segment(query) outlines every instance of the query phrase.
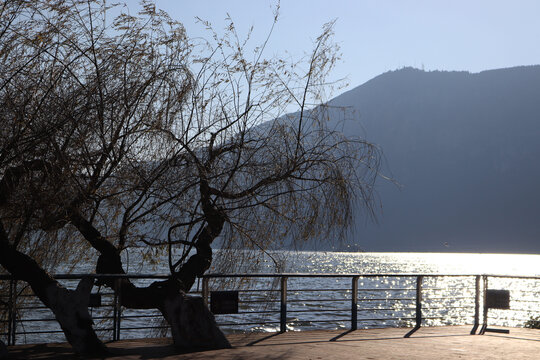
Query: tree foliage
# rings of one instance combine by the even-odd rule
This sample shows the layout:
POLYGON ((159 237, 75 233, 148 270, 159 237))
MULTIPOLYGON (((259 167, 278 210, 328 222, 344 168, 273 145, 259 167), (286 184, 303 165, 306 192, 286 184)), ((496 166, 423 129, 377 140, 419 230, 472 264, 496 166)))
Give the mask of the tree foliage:
MULTIPOLYGON (((326 79, 338 58, 338 49, 332 41, 332 23, 327 24, 314 43, 314 49, 298 62, 265 56, 266 41, 253 49, 248 39, 240 39, 232 20, 222 34, 201 20, 209 35, 207 39, 189 39, 182 25, 146 1, 137 16, 122 13, 110 20, 111 7, 105 2, 90 0, 42 0, 34 2, 7 0, 0 10, 0 115, 2 123, 0 142, 0 242, 4 248, 35 260, 36 271, 46 268, 54 271, 64 258, 92 247, 97 273, 125 273, 121 254, 136 247, 150 254, 167 253, 171 279, 142 289, 124 279, 121 287, 123 306, 160 309, 173 328, 176 320, 164 299, 175 298, 189 290, 193 284, 213 263, 212 243, 217 240, 222 248, 264 251, 280 248, 286 242, 335 239, 351 224, 354 201, 361 201, 370 212, 373 204, 372 189, 379 161, 377 148, 364 140, 350 139, 327 126, 328 107, 324 105, 326 91, 334 84, 326 79)), ((10 264, 4 257, 0 262, 10 273, 30 271, 10 264)), ((27 276, 27 282, 43 281, 27 276)))

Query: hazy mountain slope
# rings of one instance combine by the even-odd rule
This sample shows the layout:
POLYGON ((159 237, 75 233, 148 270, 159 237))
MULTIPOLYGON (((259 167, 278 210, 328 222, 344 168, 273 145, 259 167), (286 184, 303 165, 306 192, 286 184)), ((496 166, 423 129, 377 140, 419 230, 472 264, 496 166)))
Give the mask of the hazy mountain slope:
MULTIPOLYGON (((366 251, 458 251, 493 252, 540 252, 540 103, 540 65, 514 68, 487 71, 476 74, 464 72, 429 72, 408 68, 384 74, 332 100, 332 105, 353 106, 357 113, 356 120, 346 122, 343 129, 346 134, 364 137, 382 146, 391 174, 404 186, 401 190, 380 180, 378 188, 383 207, 378 224, 367 224, 360 217, 357 222, 356 242, 366 251)), ((335 112, 333 121, 339 121, 342 116, 339 112, 335 112)))

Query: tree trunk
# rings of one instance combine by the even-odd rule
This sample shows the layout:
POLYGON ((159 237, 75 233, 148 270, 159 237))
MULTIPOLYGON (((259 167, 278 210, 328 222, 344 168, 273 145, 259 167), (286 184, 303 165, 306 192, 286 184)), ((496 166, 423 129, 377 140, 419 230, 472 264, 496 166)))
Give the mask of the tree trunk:
POLYGON ((0 360, 3 360, 8 358, 8 350, 6 345, 0 340, 0 360))
MULTIPOLYGON (((186 272, 186 276, 180 278, 174 274, 167 280, 154 282, 147 287, 137 287, 129 279, 123 278, 117 282, 113 279, 100 279, 99 284, 106 285, 121 295, 121 305, 127 308, 138 309, 159 309, 166 320, 171 326, 174 344, 179 347, 222 348, 229 348, 230 344, 217 325, 213 316, 203 303, 201 298, 190 297, 185 294, 191 287, 195 278, 200 274, 192 271, 186 272)), ((116 247, 101 235, 98 230, 77 211, 72 211, 70 218, 72 222, 95 249, 100 252, 96 268, 96 274, 125 274, 119 252, 116 247)), ((202 274, 209 266, 211 262, 211 249, 207 240, 208 233, 204 231, 200 234, 205 237, 204 256, 198 253, 188 260, 190 269, 202 270, 202 274)))
MULTIPOLYGON (((9 240, 9 236, 0 219, 0 264, 13 276, 28 283, 37 297, 52 311, 61 327, 68 341, 76 352, 80 354, 98 355, 107 354, 106 347, 97 336, 93 328, 93 322, 88 310, 89 297, 93 284, 93 278, 82 279, 75 291, 67 289, 50 276, 37 262, 11 245, 9 240)), ((50 169, 49 165, 44 161, 34 160, 17 167, 8 169, 0 181, 0 206, 4 206, 23 175, 29 172, 50 169)))
MULTIPOLYGON (((174 344, 180 348, 203 348, 210 349, 231 348, 230 344, 225 336, 216 324, 213 314, 208 310, 201 297, 188 296, 182 282, 174 277, 161 281, 156 281, 147 287, 137 287, 128 279, 121 279, 116 285, 113 279, 103 279, 101 283, 110 287, 120 294, 121 305, 127 308, 144 309, 159 309, 166 320, 170 325, 174 344)), ((97 273, 105 273, 124 274, 119 254, 111 257, 102 254, 98 261, 97 273)))
POLYGON ((217 325, 213 314, 209 311, 201 297, 188 296, 182 293, 175 296, 165 298, 163 309, 161 310, 171 326, 172 335, 176 346, 183 348, 188 347, 214 349, 230 348, 231 346, 229 342, 217 325))
POLYGON ((0 264, 13 276, 28 283, 37 297, 42 301, 44 305, 51 309, 65 334, 66 338, 76 352, 80 354, 100 355, 106 353, 106 347, 98 338, 92 326, 93 322, 88 310, 89 294, 93 285, 93 278, 82 279, 76 290, 69 290, 62 286, 38 265, 34 260, 10 246, 7 240, 7 236, 3 228, 0 231, 0 264))

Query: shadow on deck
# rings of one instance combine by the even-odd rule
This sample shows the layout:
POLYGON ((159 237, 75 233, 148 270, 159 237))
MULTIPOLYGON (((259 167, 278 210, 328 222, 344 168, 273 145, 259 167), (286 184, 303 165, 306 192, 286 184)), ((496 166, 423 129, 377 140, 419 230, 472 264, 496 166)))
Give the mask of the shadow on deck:
MULTIPOLYGON (((233 349, 203 351, 196 349, 180 352, 173 347, 169 339, 147 339, 123 340, 107 344, 111 352, 110 359, 251 359, 435 359, 538 359, 540 352, 540 330, 512 328, 508 334, 469 335, 471 326, 451 326, 447 327, 431 327, 421 328, 409 338, 403 338, 410 328, 393 328, 346 331, 306 331, 302 332, 235 334, 229 336, 233 349)), ((9 347, 9 359, 71 359, 78 358, 64 342, 55 344, 21 345, 9 347)))

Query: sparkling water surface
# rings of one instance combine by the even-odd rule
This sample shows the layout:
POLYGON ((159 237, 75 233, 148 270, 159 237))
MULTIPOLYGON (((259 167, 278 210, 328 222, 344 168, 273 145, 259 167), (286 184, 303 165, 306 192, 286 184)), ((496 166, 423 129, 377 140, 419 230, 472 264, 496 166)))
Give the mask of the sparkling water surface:
MULTIPOLYGON (((357 253, 335 252, 290 252, 281 254, 286 258, 284 271, 290 273, 387 274, 493 275, 536 276, 540 275, 540 255, 432 253, 357 253)), ((299 278, 291 277, 287 280, 288 292, 288 330, 303 330, 316 328, 335 329, 350 327, 351 305, 351 278, 299 278)), ((358 281, 358 328, 397 326, 414 326, 417 276, 379 276, 375 277, 360 277, 358 281)), ((430 276, 422 279, 423 312, 424 324, 433 326, 470 324, 474 322, 476 283, 476 276, 430 276)), ((490 310, 490 318, 498 324, 508 326, 523 326, 527 320, 539 313, 540 282, 535 279, 502 278, 488 277, 488 288, 511 290, 512 310, 490 310)), ((273 298, 266 295, 266 299, 275 302, 265 303, 263 294, 240 293, 241 311, 279 310, 278 292, 274 292, 273 298), (263 301, 258 307, 250 303, 242 305, 243 298, 247 301, 263 301)), ((238 331, 238 326, 229 324, 248 322, 254 318, 253 314, 217 315, 218 320, 226 331, 238 331)), ((245 325, 241 331, 275 331, 280 328, 275 314, 264 314, 256 317, 260 321, 267 321, 266 325, 245 325)), ((251 288, 279 289, 279 284, 263 279, 248 283, 251 288)))

